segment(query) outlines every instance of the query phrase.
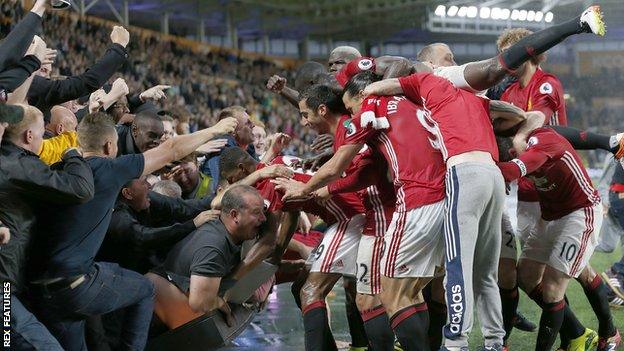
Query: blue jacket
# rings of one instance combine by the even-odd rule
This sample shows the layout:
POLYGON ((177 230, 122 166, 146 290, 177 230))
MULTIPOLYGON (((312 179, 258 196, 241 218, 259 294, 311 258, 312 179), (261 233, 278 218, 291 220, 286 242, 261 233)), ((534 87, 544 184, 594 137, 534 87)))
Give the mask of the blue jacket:
MULTIPOLYGON (((217 186, 219 182, 219 163, 221 151, 207 155, 206 161, 204 163, 201 168, 201 172, 205 174, 210 176, 213 180, 211 187, 212 193, 216 192, 217 186)), ((220 136, 214 139, 227 139, 226 147, 223 149, 234 146, 239 146, 236 141, 234 137, 230 135, 220 136)), ((258 160, 255 150, 251 143, 246 150, 254 159, 258 160)))

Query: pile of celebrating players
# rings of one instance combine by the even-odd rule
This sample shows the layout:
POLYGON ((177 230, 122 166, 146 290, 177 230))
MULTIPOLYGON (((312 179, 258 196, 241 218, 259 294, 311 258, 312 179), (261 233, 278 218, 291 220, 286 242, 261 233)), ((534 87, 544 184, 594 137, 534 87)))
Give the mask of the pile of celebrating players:
MULTIPOLYGON (((10 305, 9 346, 17 350, 145 349, 148 339, 211 314, 230 326, 238 325, 230 289, 265 263, 278 271, 256 289, 246 305, 261 309, 274 285, 289 282, 303 317, 306 350, 338 350, 330 327, 326 297, 341 279, 345 291, 352 350, 467 350, 476 312, 483 336, 482 350, 514 350, 508 339, 513 329, 536 330, 535 350, 616 350, 622 341, 608 306, 623 302, 622 277, 614 270, 597 274, 590 264, 604 216, 601 200, 575 149, 603 149, 613 154, 616 163, 624 157, 624 135, 601 135, 568 127, 563 89, 559 79, 539 68, 547 50, 571 35, 605 35, 600 7, 593 5, 577 17, 535 33, 521 28, 505 30, 497 40, 498 56, 457 66, 449 46, 439 42, 423 47, 415 61, 396 56, 364 57, 353 47, 339 46, 330 53, 327 65, 306 61, 296 69, 293 85, 280 75, 269 76, 265 87, 299 110, 301 126, 317 133, 313 157, 299 158, 285 154, 292 136, 278 132, 267 137, 264 124, 251 118, 244 106, 223 106, 214 125, 189 134, 188 117, 176 107, 161 108, 171 88, 163 84, 132 94, 123 79, 111 79, 128 60, 129 31, 116 25, 112 30, 108 50, 85 73, 63 79, 50 79, 51 66, 57 54, 39 35, 48 0, 38 0, 0 44, 0 138, 0 274, 2 278, 4 306, 10 305), (566 289, 572 279, 580 283, 598 321, 596 331, 580 323, 567 301, 566 289), (517 311, 521 288, 542 310, 538 326, 517 311), (517 230, 513 229, 505 204, 512 182, 517 182, 517 230)), ((624 176, 619 162, 613 179, 624 176)))

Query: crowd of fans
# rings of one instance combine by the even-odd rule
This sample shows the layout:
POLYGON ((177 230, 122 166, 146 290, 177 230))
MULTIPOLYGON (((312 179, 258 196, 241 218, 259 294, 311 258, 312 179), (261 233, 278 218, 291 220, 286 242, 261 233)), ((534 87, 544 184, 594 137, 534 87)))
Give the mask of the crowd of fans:
MULTIPOLYGON (((186 321, 218 308, 230 319, 231 311, 219 293, 228 285, 219 281, 226 276, 242 277, 275 249, 276 220, 264 210, 265 204, 254 187, 219 185, 220 164, 234 161, 220 158, 223 147, 244 150, 251 156, 273 158, 290 144, 290 152, 305 153, 304 141, 290 137, 308 133, 299 127, 297 110, 284 104, 277 105, 261 80, 280 70, 276 64, 266 61, 245 59, 221 52, 199 54, 157 37, 134 35, 121 26, 106 27, 61 16, 45 16, 50 0, 37 0, 31 10, 24 13, 17 4, 2 3, 3 40, 0 44, 0 227, 0 274, 3 284, 3 305, 10 306, 10 323, 6 320, 4 345, 16 349, 66 350, 95 349, 145 349, 153 313, 160 310, 154 287, 163 277, 170 278, 189 307, 186 321), (256 237, 260 237, 241 262, 241 243, 256 237), (171 261, 174 266, 165 266, 166 273, 147 278, 142 274, 171 261), (175 276, 178 271, 203 271, 202 279, 190 281, 188 275, 175 276), (187 239, 193 243, 189 249, 183 248, 187 239), (271 225, 258 229, 268 218, 271 225), (173 250, 176 258, 167 260, 173 250)), ((255 180, 291 175, 285 166, 269 166, 252 173, 255 180)), ((286 247, 280 247, 273 257, 280 257, 286 247)), ((171 328, 165 313, 160 320, 171 328)), ((257 301, 265 301, 268 290, 257 301)), ((175 300, 181 296, 163 295, 175 300)))
MULTIPOLYGON (((189 111, 191 131, 214 124, 220 111, 227 106, 236 105, 245 106, 253 120, 262 121, 269 133, 282 132, 293 137, 293 141, 285 152, 289 154, 306 155, 310 153, 309 146, 314 137, 314 132, 298 123, 298 111, 288 104, 278 104, 279 98, 265 88, 267 77, 276 74, 289 78, 293 75, 273 62, 262 59, 254 59, 238 56, 229 51, 196 52, 173 41, 163 40, 162 36, 141 31, 141 35, 134 36, 128 47, 129 59, 114 78, 122 75, 131 91, 141 91, 158 84, 166 84, 172 86, 167 92, 167 100, 161 103, 163 108, 181 107, 189 111)), ((108 28, 102 24, 76 17, 52 14, 44 23, 45 39, 48 46, 57 50, 58 54, 52 73, 56 77, 72 76, 83 72, 106 50, 108 28)), ((4 26, 1 31, 4 36, 23 12, 18 5, 2 4, 4 26)))

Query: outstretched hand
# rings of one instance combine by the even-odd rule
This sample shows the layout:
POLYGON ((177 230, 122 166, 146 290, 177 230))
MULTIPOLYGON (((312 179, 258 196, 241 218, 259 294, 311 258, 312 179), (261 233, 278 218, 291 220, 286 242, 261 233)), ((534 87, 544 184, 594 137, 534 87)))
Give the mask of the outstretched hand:
POLYGON ((209 154, 221 151, 226 145, 227 143, 227 139, 214 139, 216 140, 211 140, 199 147, 196 151, 197 152, 203 154, 209 154))
POLYGON ((281 191, 285 194, 282 197, 282 201, 295 200, 300 200, 308 198, 310 196, 308 193, 304 192, 305 184, 292 179, 282 178, 278 178, 270 181, 276 185, 276 189, 281 191))
POLYGON ((139 97, 142 102, 148 101, 146 100, 158 101, 162 99, 166 99, 167 97, 165 91, 166 89, 170 89, 172 87, 169 85, 157 85, 155 86, 150 88, 141 93, 139 97))
POLYGON ((316 152, 321 152, 328 148, 334 147, 333 146, 334 140, 334 136, 330 134, 324 134, 317 136, 317 137, 313 142, 311 146, 311 149, 316 152))

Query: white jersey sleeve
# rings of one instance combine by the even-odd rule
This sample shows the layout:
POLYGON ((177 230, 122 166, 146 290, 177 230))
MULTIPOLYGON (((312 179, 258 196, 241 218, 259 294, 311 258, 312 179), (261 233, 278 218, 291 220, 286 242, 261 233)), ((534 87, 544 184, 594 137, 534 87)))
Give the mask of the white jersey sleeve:
POLYGON ((486 91, 478 91, 474 89, 469 85, 464 76, 464 71, 467 64, 463 64, 465 65, 458 66, 438 67, 433 70, 435 75, 446 79, 449 81, 457 88, 468 91, 474 93, 478 95, 485 95, 486 91))

